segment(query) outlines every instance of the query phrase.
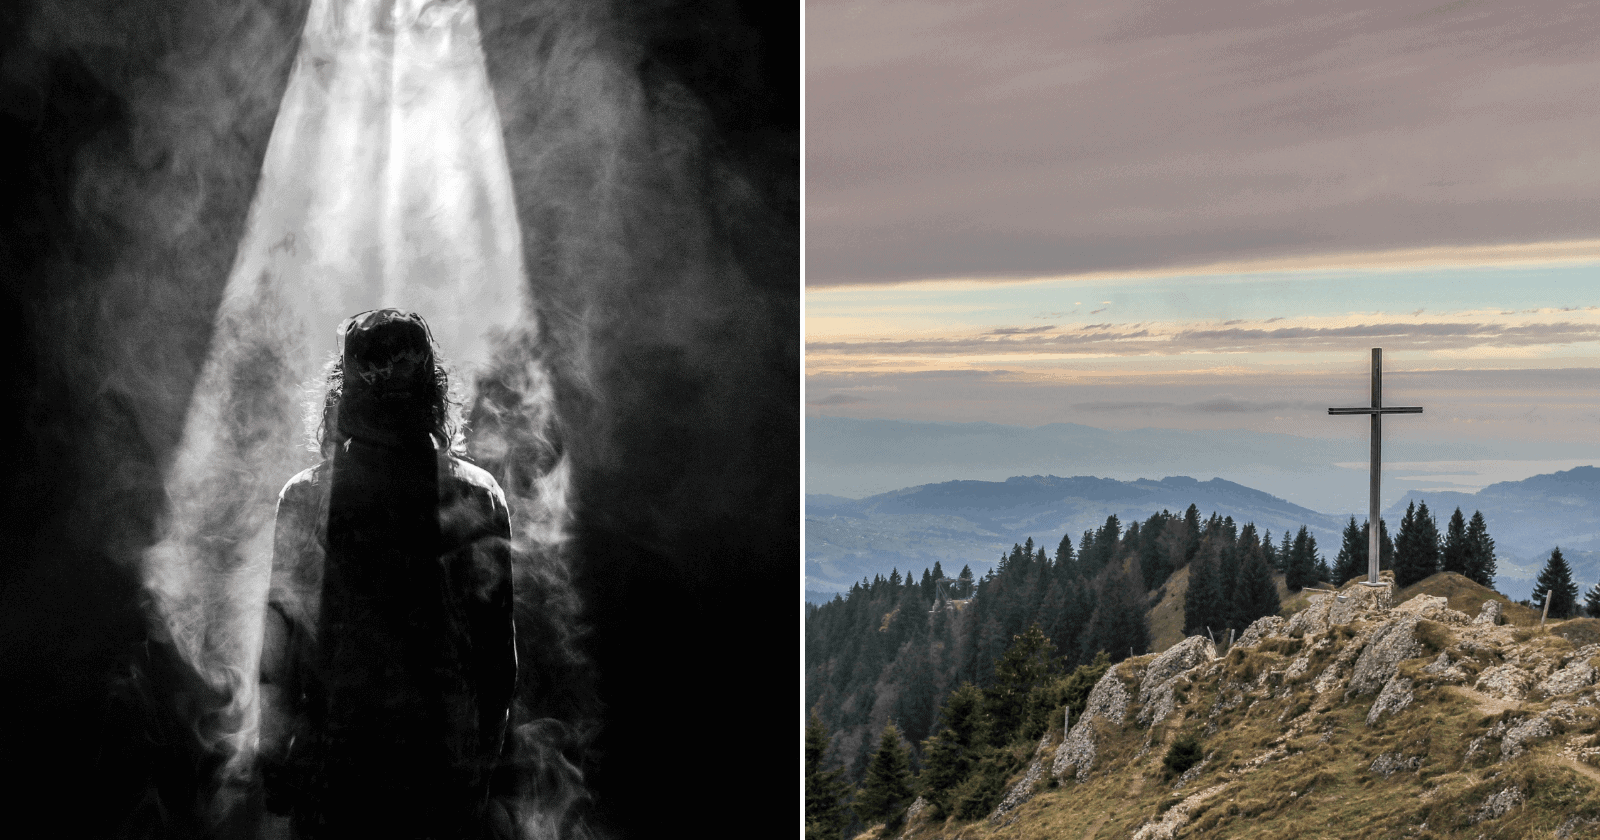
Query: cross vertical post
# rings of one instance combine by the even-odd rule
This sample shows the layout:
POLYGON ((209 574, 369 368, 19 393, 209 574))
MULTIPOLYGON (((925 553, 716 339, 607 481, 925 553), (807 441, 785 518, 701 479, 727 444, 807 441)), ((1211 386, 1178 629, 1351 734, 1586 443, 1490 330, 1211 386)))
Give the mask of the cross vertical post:
POLYGON ((1381 539, 1379 508, 1381 480, 1381 415, 1387 414, 1423 413, 1423 408, 1415 406, 1383 407, 1382 402, 1382 348, 1371 348, 1371 407, 1329 408, 1329 415, 1350 415, 1365 414, 1370 415, 1371 442, 1370 440, 1368 546, 1369 552, 1367 585, 1376 586, 1381 585, 1379 578, 1381 539))

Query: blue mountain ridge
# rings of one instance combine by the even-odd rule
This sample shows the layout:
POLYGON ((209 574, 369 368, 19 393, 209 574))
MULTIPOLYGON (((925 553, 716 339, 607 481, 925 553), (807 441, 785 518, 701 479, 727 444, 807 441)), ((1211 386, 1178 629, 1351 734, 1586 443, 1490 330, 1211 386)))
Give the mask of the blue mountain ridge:
MULTIPOLYGON (((1124 526, 1164 509, 1179 514, 1193 502, 1204 518, 1214 512, 1271 532, 1274 540, 1304 524, 1316 538, 1322 554, 1330 559, 1339 551, 1341 533, 1350 515, 1325 514, 1246 486, 1218 478, 1202 481, 1184 475, 1127 481, 1089 476, 1015 476, 1001 481, 955 480, 908 487, 859 499, 817 494, 806 495, 805 550, 807 600, 825 600, 860 580, 897 569, 918 574, 938 560, 950 575, 969 564, 979 576, 1014 544, 1029 538, 1052 555, 1063 536, 1070 533, 1075 547, 1083 531, 1101 526, 1107 516, 1115 513, 1124 526)), ((1500 568, 1496 588, 1515 599, 1530 597, 1534 580, 1552 548, 1559 545, 1585 591, 1600 578, 1600 468, 1587 466, 1512 482, 1500 482, 1475 493, 1411 491, 1383 514, 1393 534, 1408 502, 1426 502, 1442 534, 1451 513, 1458 505, 1466 516, 1481 510, 1496 542, 1500 568)))

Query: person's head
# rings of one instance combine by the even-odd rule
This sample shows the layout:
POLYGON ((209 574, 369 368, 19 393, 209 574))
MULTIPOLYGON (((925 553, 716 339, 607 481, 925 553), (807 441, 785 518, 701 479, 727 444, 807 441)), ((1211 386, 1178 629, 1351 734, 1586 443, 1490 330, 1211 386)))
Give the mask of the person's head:
POLYGON ((340 355, 327 367, 326 384, 316 436, 317 447, 326 457, 337 443, 352 437, 392 441, 424 439, 431 434, 443 448, 452 444, 457 428, 458 404, 450 398, 448 374, 422 316, 394 309, 377 309, 347 318, 338 328, 340 355))

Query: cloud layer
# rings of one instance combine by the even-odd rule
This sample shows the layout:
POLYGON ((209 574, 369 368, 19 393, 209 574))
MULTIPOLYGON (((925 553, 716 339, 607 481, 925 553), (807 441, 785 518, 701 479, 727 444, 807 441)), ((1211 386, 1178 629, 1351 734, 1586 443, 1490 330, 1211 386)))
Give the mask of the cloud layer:
POLYGON ((1593 4, 1542 5, 1536 13, 1478 2, 1402 3, 1380 8, 1350 2, 1185 4, 1174 2, 1068 4, 910 1, 871 4, 818 0, 807 5, 807 282, 829 284, 933 278, 1041 276, 1406 248, 1559 241, 1592 237, 1600 216, 1600 58, 1592 49, 1600 30, 1593 4))

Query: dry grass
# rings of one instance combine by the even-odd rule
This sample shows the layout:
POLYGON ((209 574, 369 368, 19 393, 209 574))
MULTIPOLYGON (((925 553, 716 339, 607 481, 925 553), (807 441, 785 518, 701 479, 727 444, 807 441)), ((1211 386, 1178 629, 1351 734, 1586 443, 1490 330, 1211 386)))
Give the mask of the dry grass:
POLYGON ((1148 616, 1151 638, 1152 651, 1160 653, 1185 638, 1183 631, 1185 597, 1189 579, 1189 569, 1186 565, 1171 575, 1164 585, 1165 592, 1162 598, 1149 612, 1148 616))
POLYGON ((1501 593, 1481 585, 1457 573, 1440 572, 1397 592, 1394 603, 1399 604, 1419 594, 1424 594, 1446 598, 1448 607, 1464 613, 1470 617, 1476 617, 1486 600, 1496 600, 1501 602, 1505 623, 1521 626, 1536 626, 1539 621, 1539 611, 1528 608, 1514 602, 1501 593))

